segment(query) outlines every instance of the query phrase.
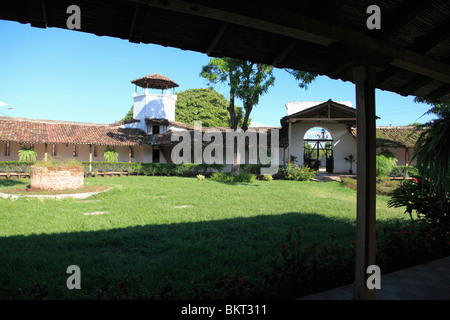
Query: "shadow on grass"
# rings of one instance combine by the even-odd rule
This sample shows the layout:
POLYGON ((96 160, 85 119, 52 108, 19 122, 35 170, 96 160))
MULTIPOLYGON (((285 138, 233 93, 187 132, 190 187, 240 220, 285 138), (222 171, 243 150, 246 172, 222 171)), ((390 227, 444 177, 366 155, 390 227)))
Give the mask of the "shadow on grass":
POLYGON ((162 290, 169 283, 179 290, 180 299, 191 299, 190 282, 194 279, 201 283, 210 283, 214 284, 214 280, 240 269, 243 280, 258 281, 259 273, 267 268, 267 262, 280 257, 280 243, 284 242, 286 234, 298 228, 305 238, 305 245, 313 244, 322 246, 332 241, 340 241, 346 243, 354 238, 354 224, 349 220, 329 218, 313 213, 290 212, 278 215, 264 215, 248 218, 236 218, 223 220, 162 225, 146 225, 97 231, 0 237, 0 299, 97 299, 103 294, 112 294, 120 281, 127 283, 128 290, 133 291, 134 297, 148 298, 162 290), (65 272, 69 265, 78 265, 81 271, 81 290, 69 290, 66 286, 67 279, 70 275, 65 272), (331 232, 337 237, 328 237, 331 232))
POLYGON ((16 180, 8 179, 0 179, 0 188, 15 186, 24 186, 29 185, 29 180, 21 181, 23 180, 14 179, 16 180))

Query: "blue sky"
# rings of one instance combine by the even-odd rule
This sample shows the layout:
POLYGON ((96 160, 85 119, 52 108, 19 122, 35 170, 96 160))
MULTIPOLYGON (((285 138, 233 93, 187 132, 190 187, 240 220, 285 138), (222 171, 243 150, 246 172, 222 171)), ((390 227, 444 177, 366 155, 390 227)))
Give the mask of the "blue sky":
MULTIPOLYGON (((146 44, 134 44, 124 40, 108 37, 103 37, 81 32, 54 28, 40 29, 16 22, 0 20, 0 116, 4 116, 101 123, 111 123, 121 119, 128 111, 133 103, 132 96, 135 86, 129 81, 154 73, 160 73, 181 85, 174 92, 178 92, 193 88, 203 88, 208 86, 206 81, 198 75, 202 66, 208 63, 210 57, 204 54, 156 45, 146 44)), ((300 89, 294 79, 282 69, 275 69, 275 86, 270 88, 268 93, 260 98, 260 103, 253 109, 251 116, 253 125, 279 126, 281 118, 286 115, 285 103, 291 101, 324 101, 330 99, 337 101, 351 101, 355 107, 355 92, 353 83, 334 80, 324 76, 319 77, 309 86, 308 90, 300 89)), ((420 117, 430 108, 426 105, 413 102, 413 97, 403 97, 397 94, 385 91, 377 90, 376 94, 377 114, 381 119, 377 121, 377 125, 407 125, 414 122, 426 122, 432 118, 428 116, 420 117)), ((228 98, 227 87, 223 85, 214 88, 228 98)))

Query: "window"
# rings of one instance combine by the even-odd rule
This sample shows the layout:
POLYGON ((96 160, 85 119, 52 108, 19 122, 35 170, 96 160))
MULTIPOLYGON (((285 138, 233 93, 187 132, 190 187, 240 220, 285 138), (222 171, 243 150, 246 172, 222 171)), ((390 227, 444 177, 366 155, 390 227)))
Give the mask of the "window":
POLYGON ((95 157, 99 156, 97 154, 97 148, 94 144, 93 149, 93 156, 95 157))
POLYGON ((159 163, 160 161, 160 154, 158 149, 154 149, 152 153, 152 158, 153 158, 152 162, 155 163, 159 163))
POLYGON ((77 157, 77 147, 75 144, 73 147, 73 157, 77 157))
POLYGON ((134 155, 134 147, 130 147, 130 157, 132 158, 136 157, 134 155))
POLYGON ((152 129, 152 131, 153 129, 152 134, 159 134, 160 132, 160 126, 158 125, 153 125, 152 129))
POLYGON ((6 156, 10 156, 10 142, 6 142, 5 146, 5 150, 4 155, 6 156))
POLYGON ((52 156, 56 156, 57 155, 56 146, 54 143, 52 146, 52 156))

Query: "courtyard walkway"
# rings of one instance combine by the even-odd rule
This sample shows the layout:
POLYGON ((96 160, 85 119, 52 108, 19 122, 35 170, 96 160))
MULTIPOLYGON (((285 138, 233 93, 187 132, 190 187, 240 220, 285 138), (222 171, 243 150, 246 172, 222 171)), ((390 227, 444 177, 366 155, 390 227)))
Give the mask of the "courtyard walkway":
POLYGON ((312 181, 336 181, 341 182, 343 177, 356 177, 356 174, 340 173, 327 173, 325 169, 326 168, 319 168, 319 173, 314 176, 311 180, 312 181))
MULTIPOLYGON (((387 274, 381 276, 381 289, 377 290, 376 295, 376 300, 450 300, 450 256, 420 265, 404 269, 387 274)), ((351 300, 353 297, 353 285, 351 284, 301 298, 299 300, 351 300)))

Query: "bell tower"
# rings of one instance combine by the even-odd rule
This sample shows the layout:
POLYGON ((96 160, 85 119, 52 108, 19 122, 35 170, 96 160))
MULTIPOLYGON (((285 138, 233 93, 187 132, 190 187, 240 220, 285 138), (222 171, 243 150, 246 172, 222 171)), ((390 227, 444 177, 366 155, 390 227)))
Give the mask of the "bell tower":
POLYGON ((147 126, 150 124, 155 123, 163 125, 175 120, 175 105, 177 97, 176 95, 170 93, 170 89, 180 86, 178 84, 168 78, 156 73, 131 81, 132 83, 136 85, 136 89, 133 93, 134 106, 133 111, 133 118, 140 120, 138 125, 140 129, 149 133, 163 133, 161 132, 152 132, 152 127, 147 126), (161 93, 150 93, 151 89, 161 90, 161 93), (137 87, 143 88, 143 93, 137 93, 137 87))

